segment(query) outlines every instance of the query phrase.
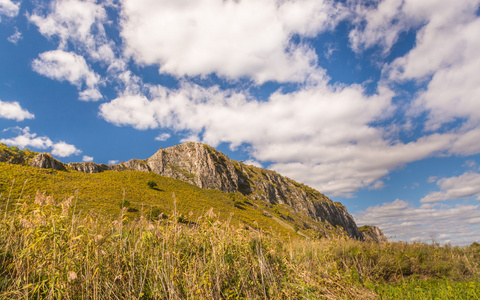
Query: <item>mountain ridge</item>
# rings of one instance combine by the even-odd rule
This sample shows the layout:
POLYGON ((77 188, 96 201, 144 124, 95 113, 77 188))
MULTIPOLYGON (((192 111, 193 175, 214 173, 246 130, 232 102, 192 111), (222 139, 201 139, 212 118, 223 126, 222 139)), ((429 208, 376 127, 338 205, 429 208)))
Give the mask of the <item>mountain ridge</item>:
MULTIPOLYGON (((187 142, 182 144, 159 150, 152 156, 144 160, 136 159, 112 165, 98 164, 90 162, 64 164, 46 154, 39 154, 29 161, 29 165, 38 168, 53 168, 59 170, 67 169, 87 173, 97 173, 107 171, 114 171, 131 170, 154 173, 189 183, 205 189, 214 189, 229 193, 239 193, 253 200, 261 200, 271 205, 286 204, 296 213, 307 216, 318 222, 328 223, 335 227, 340 227, 350 238, 365 240, 364 234, 357 227, 353 218, 341 203, 333 201, 314 189, 279 174, 274 171, 263 169, 232 160, 212 147, 205 144, 194 142, 187 142)), ((321 231, 314 223, 305 225, 321 231)))

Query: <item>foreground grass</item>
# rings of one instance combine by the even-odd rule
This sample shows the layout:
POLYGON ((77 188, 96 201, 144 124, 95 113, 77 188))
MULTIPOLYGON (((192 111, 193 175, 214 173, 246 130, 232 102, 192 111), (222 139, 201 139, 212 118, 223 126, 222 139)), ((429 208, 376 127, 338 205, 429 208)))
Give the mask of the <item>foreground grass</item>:
POLYGON ((51 198, 38 193, 35 199, 18 201, 9 212, 0 210, 0 299, 267 299, 477 299, 480 294, 479 273, 480 247, 474 245, 464 248, 423 244, 391 243, 381 245, 341 239, 333 240, 280 239, 245 226, 234 226, 227 220, 221 222, 211 209, 192 223, 180 223, 175 209, 167 219, 150 220, 143 216, 127 222, 125 209, 114 219, 94 212, 77 212, 75 197, 66 198, 57 203, 51 198))

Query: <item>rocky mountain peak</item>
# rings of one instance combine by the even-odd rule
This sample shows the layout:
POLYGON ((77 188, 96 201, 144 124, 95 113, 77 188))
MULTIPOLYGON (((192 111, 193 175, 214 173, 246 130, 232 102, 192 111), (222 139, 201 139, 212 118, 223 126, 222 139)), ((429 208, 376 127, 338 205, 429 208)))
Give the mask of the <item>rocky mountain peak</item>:
POLYGON ((349 236, 359 239, 363 239, 352 217, 340 203, 335 203, 324 195, 309 187, 294 181, 275 172, 244 164, 230 159, 224 154, 205 144, 192 142, 188 142, 183 144, 160 150, 147 160, 150 170, 158 174, 170 177, 194 184, 202 188, 217 189, 226 192, 239 192, 252 199, 265 201, 274 204, 287 204, 296 212, 306 215, 320 222, 327 222, 334 226, 340 226, 349 236))
MULTIPOLYGON (((358 230, 353 218, 342 204, 333 201, 319 192, 305 185, 296 182, 273 171, 251 166, 230 159, 224 154, 205 144, 194 142, 187 142, 182 144, 159 150, 149 158, 144 160, 134 159, 114 165, 97 164, 89 162, 85 163, 70 163, 65 165, 50 156, 43 154, 39 154, 31 161, 30 165, 40 168, 69 169, 89 173, 96 173, 106 171, 112 171, 133 170, 147 172, 153 172, 163 176, 174 178, 207 189, 215 189, 230 193, 240 193, 253 200, 265 201, 270 205, 283 204, 288 205, 295 214, 307 216, 317 222, 323 223, 338 231, 342 231, 352 238, 363 240, 366 236, 358 230)), ((322 235, 329 235, 325 231, 322 235)))

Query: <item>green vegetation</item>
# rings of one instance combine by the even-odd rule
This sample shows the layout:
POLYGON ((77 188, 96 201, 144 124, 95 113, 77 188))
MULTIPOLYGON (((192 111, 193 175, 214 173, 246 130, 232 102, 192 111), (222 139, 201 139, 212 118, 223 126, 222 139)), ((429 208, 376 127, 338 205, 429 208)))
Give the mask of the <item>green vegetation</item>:
POLYGON ((8 146, 2 143, 0 143, 0 162, 6 162, 18 164, 28 164, 28 163, 37 153, 32 151, 27 148, 21 150, 17 147, 13 146, 8 147, 8 146))
POLYGON ((147 182, 147 186, 152 189, 158 188, 157 187, 158 185, 155 181, 151 180, 147 182))
POLYGON ((13 211, 0 210, 0 299, 239 299, 477 299, 480 294, 479 267, 480 249, 475 245, 463 248, 435 245, 398 243, 374 244, 345 239, 301 240, 292 241, 272 236, 250 228, 232 225, 231 219, 221 221, 212 208, 191 222, 186 222, 174 209, 169 217, 152 221, 143 215, 130 222, 124 209, 114 219, 94 211, 80 213, 77 208, 78 197, 70 197, 58 203, 51 197, 38 192, 34 199, 15 202, 13 211))
MULTIPOLYGON (((463 248, 432 244, 395 242, 380 244, 355 241, 339 236, 333 239, 321 238, 327 234, 306 227, 303 219, 286 205, 273 205, 247 198, 241 194, 201 189, 193 185, 152 173, 129 171, 86 174, 80 172, 47 170, 0 162, 0 299, 291 299, 480 299, 480 244, 475 243, 463 248)), ((7 148, 0 153, 20 153, 25 150, 7 148)))
MULTIPOLYGON (((160 211, 166 216, 173 210, 184 216, 192 215, 189 219, 194 219, 203 214, 211 208, 219 215, 219 219, 223 221, 230 218, 233 225, 243 225, 254 228, 260 228, 271 234, 279 235, 287 238, 297 236, 294 230, 265 215, 263 211, 273 211, 264 201, 254 201, 244 196, 240 193, 230 194, 215 190, 202 189, 190 184, 181 181, 151 173, 136 171, 108 171, 92 174, 87 174, 75 171, 57 171, 50 169, 39 169, 26 166, 9 164, 0 162, 0 208, 8 206, 8 210, 13 210, 13 201, 33 199, 38 191, 52 197, 58 201, 73 196, 77 196, 77 210, 87 212, 91 210, 110 216, 117 216, 121 208, 128 204, 126 216, 129 220, 136 220, 143 214, 151 219, 157 217, 160 211), (157 187, 151 188, 149 182, 154 182, 157 187), (176 194, 174 199, 171 194, 176 194)), ((301 216, 291 214, 294 218, 289 222, 296 223, 304 235, 315 236, 313 231, 302 227, 302 221, 301 216)))

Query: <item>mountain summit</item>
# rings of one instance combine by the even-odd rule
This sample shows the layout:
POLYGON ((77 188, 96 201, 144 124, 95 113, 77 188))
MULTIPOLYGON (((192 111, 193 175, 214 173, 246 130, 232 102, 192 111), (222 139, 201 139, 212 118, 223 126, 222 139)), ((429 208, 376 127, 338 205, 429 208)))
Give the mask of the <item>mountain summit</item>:
POLYGON ((96 173, 106 171, 134 170, 154 173, 186 182, 205 189, 214 189, 229 193, 240 193, 253 200, 264 201, 271 205, 282 204, 288 205, 293 213, 305 216, 305 226, 313 228, 322 235, 330 235, 318 225, 323 224, 337 232, 343 232, 352 238, 363 240, 364 236, 357 227, 353 218, 341 203, 333 201, 319 192, 273 171, 260 168, 229 159, 226 155, 205 144, 194 142, 187 142, 182 144, 159 150, 150 158, 143 160, 135 159, 115 165, 96 164, 91 162, 62 164, 58 161, 54 162, 44 154, 40 154, 30 161, 31 166, 42 168, 64 168, 89 173, 96 173), (316 222, 308 222, 311 218, 316 222))

